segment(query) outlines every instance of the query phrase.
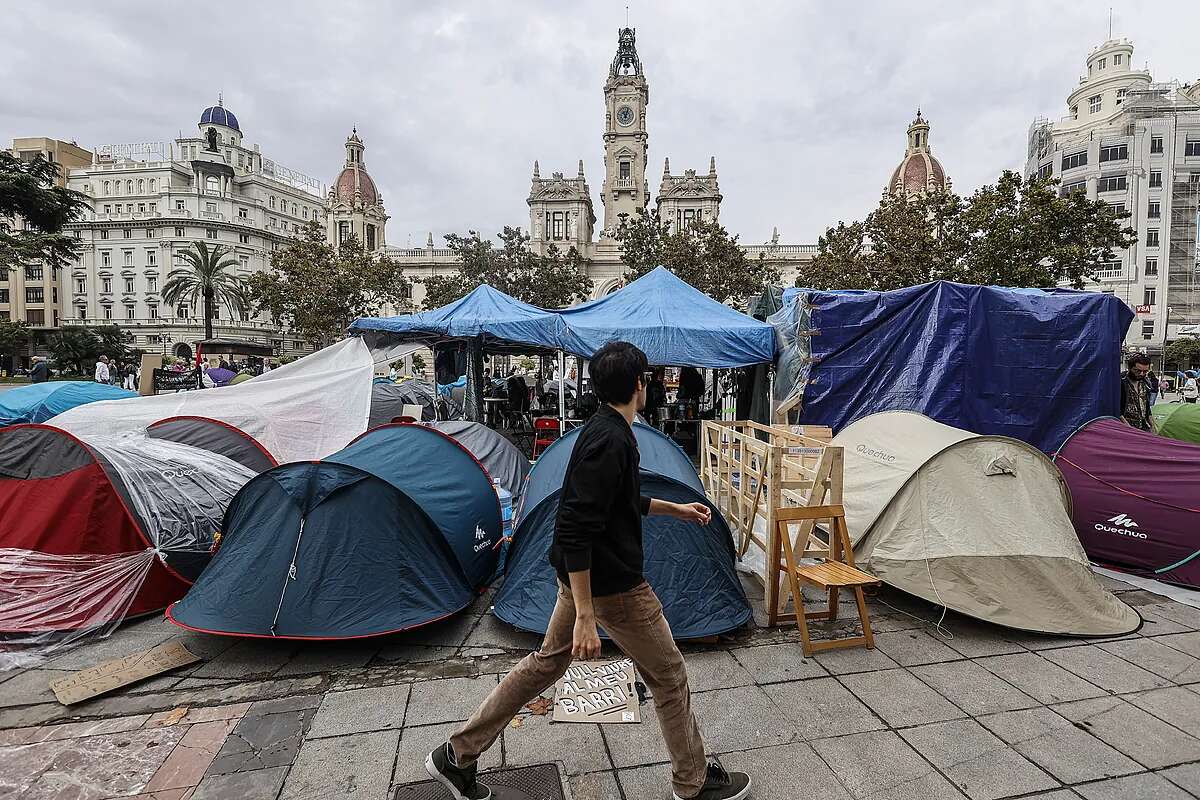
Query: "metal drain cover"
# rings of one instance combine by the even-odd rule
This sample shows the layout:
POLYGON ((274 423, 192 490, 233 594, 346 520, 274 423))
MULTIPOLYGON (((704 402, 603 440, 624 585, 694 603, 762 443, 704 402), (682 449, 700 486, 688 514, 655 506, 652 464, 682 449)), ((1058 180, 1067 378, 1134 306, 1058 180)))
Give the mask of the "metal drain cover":
MULTIPOLYGON (((565 800, 562 788, 562 782, 557 766, 553 764, 541 764, 527 767, 492 771, 481 774, 478 780, 491 788, 494 800, 565 800)), ((432 780, 398 786, 392 800, 451 800, 451 795, 443 786, 432 780)))

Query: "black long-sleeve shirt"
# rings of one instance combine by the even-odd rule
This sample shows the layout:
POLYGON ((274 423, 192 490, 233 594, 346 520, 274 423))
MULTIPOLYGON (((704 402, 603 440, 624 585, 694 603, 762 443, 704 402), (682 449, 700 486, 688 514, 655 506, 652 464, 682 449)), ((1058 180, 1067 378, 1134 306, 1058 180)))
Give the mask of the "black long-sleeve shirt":
POLYGON ((641 517, 649 512, 650 498, 640 495, 639 458, 635 436, 625 418, 605 403, 580 432, 566 470, 550 556, 560 580, 569 585, 569 573, 591 569, 591 587, 593 596, 611 595, 632 589, 644 581, 641 517))

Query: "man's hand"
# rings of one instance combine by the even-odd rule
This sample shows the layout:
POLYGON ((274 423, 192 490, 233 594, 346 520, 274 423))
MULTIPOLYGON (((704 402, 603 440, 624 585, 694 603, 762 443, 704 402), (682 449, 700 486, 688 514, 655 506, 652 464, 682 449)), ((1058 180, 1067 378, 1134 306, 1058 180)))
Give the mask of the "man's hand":
POLYGON ((683 504, 675 504, 674 512, 674 516, 685 521, 695 522, 705 526, 711 522, 711 509, 705 504, 698 502, 683 504))
POLYGON ((578 660, 591 660, 599 657, 601 645, 594 616, 583 614, 577 614, 573 630, 572 657, 578 660))

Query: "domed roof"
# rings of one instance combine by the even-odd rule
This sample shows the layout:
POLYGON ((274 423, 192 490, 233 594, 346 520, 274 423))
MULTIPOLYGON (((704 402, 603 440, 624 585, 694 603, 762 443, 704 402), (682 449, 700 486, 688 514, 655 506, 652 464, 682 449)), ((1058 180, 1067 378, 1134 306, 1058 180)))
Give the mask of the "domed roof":
POLYGON ((236 115, 224 108, 220 101, 217 105, 206 108, 202 113, 200 120, 200 124, 214 124, 226 126, 235 130, 241 133, 239 124, 236 115))
POLYGON ((363 205, 370 205, 379 203, 378 191, 372 179, 363 167, 356 164, 345 167, 339 175, 334 185, 334 191, 340 200, 350 203, 354 201, 356 189, 361 191, 363 205))
POLYGON ((893 194, 913 195, 933 190, 949 189, 950 184, 943 167, 937 158, 932 155, 928 141, 929 123, 921 117, 920 110, 908 129, 908 146, 902 160, 892 174, 886 190, 893 194))

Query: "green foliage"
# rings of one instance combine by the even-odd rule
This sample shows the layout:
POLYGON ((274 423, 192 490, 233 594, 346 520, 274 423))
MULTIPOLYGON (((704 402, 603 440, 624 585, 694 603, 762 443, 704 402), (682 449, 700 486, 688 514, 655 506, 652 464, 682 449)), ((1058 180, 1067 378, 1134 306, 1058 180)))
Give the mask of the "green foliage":
POLYGON ((1129 215, 1115 213, 1105 202, 1089 200, 1083 192, 1060 197, 1057 179, 1025 181, 1018 173, 1004 171, 995 185, 984 186, 967 199, 949 192, 934 192, 909 198, 885 195, 877 208, 862 221, 830 227, 818 242, 818 256, 800 270, 796 285, 819 289, 855 289, 888 290, 939 280, 988 285, 1046 288, 1066 282, 1080 289, 1104 262, 1115 259, 1115 251, 1136 243, 1136 233, 1122 223, 1129 215))
POLYGON ((624 279, 633 280, 661 265, 689 284, 720 302, 741 301, 762 291, 764 287, 779 282, 779 271, 768 264, 762 256, 756 260, 748 260, 735 235, 731 236, 717 221, 705 219, 675 230, 652 209, 631 218, 623 215, 614 237, 622 244, 622 258, 627 267, 624 279))
POLYGON ((232 271, 240 263, 231 250, 221 245, 208 246, 205 242, 194 242, 180 254, 187 266, 175 267, 168 275, 162 290, 162 298, 169 304, 174 305, 187 299, 193 307, 202 306, 205 325, 205 339, 213 339, 213 327, 212 323, 215 306, 224 305, 233 317, 245 317, 248 306, 245 281, 232 271))
POLYGON ((1177 368, 1182 370, 1194 368, 1200 366, 1200 339, 1192 338, 1181 338, 1170 342, 1163 351, 1163 364, 1175 364, 1177 368))
POLYGON ((465 237, 454 234, 445 235, 447 245, 460 261, 457 273, 425 279, 426 295, 423 306, 428 309, 442 306, 462 297, 485 283, 522 301, 545 308, 561 308, 590 296, 593 284, 587 276, 584 259, 573 246, 565 253, 552 244, 544 255, 535 254, 529 247, 529 237, 516 228, 505 226, 499 236, 500 248, 490 240, 483 240, 478 232, 472 231, 465 237))
POLYGON ((419 372, 424 370, 426 366, 423 356, 419 353, 416 353, 411 356, 413 372, 419 372))
POLYGON ((62 233, 64 226, 81 218, 87 206, 86 196, 81 193, 55 185, 60 166, 47 161, 40 155, 29 163, 6 151, 0 150, 0 269, 13 270, 32 263, 39 263, 57 270, 66 263, 77 258, 82 249, 82 241, 62 233))
POLYGON ((309 222, 287 246, 275 252, 271 261, 272 271, 253 274, 249 281, 249 299, 256 309, 267 312, 277 321, 310 341, 326 345, 342 337, 351 323, 359 317, 378 315, 381 305, 408 306, 412 284, 404 275, 400 263, 388 257, 366 252, 357 238, 351 237, 336 248, 327 241, 323 227, 318 222, 309 222))
POLYGON ((0 355, 9 356, 14 356, 24 351, 28 346, 32 333, 27 324, 22 321, 16 321, 0 320, 0 355))
POLYGON ((66 370, 69 366, 77 374, 91 377, 95 363, 102 354, 108 356, 111 363, 125 363, 140 358, 142 351, 131 347, 133 336, 116 324, 92 327, 65 324, 60 330, 48 332, 45 343, 60 370, 66 370))

